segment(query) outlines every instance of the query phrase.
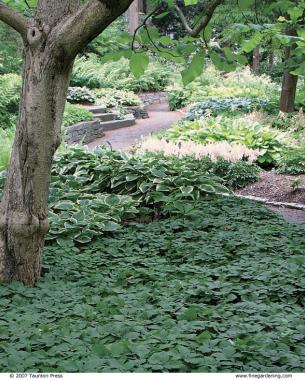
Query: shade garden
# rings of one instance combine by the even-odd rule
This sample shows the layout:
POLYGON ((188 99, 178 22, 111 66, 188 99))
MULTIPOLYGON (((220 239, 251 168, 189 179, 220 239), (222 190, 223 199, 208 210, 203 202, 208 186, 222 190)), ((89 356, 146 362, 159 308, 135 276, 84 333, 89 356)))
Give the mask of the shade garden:
MULTIPOLYGON (((91 105, 122 120, 134 108, 144 109, 143 99, 149 99, 148 92, 167 100, 169 111, 180 111, 181 120, 139 141, 124 151, 113 150, 110 131, 105 130, 105 144, 91 150, 82 144, 75 146, 61 145, 54 156, 48 199, 48 216, 50 227, 46 236, 41 276, 33 288, 15 280, 0 283, 0 372, 15 373, 173 372, 266 373, 305 372, 305 223, 290 222, 260 203, 246 199, 247 192, 274 177, 290 181, 287 199, 299 200, 299 208, 305 207, 305 136, 303 54, 305 36, 298 9, 305 9, 304 3, 296 0, 288 19, 281 20, 262 2, 254 2, 239 0, 237 6, 225 1, 199 39, 180 32, 173 6, 183 2, 162 2, 159 15, 152 13, 150 23, 140 29, 134 39, 126 32, 128 20, 123 15, 77 55, 71 76, 62 123, 62 139, 68 126, 95 119, 91 105), (289 62, 298 76, 294 109, 287 113, 280 112, 281 80, 289 62), (297 26, 294 46, 285 40, 285 24, 297 26), (252 49, 259 47, 261 63, 256 69, 252 49), (289 45, 297 54, 287 61, 284 53, 289 45), (239 6, 251 22, 240 21, 239 6), (227 25, 232 12, 228 7, 234 10, 234 25, 227 25), (260 16, 264 24, 255 25, 260 16), (261 17, 262 3, 267 7, 261 17), (130 51, 130 42, 137 51, 130 51)), ((0 22, 0 136, 0 200, 3 199, 16 127, 22 82, 20 61, 17 56, 22 44, 0 22), (15 41, 11 48, 1 43, 9 37, 15 41)), ((189 22, 205 10, 197 0, 183 3, 189 22)), ((19 1, 5 1, 28 16, 37 4, 34 0, 26 10, 19 1)), ((289 2, 280 2, 279 9, 284 9, 289 2)), ((0 230, 0 260, 3 238, 0 230)), ((138 122, 129 133, 137 132, 138 122)), ((19 159, 28 153, 22 150, 19 159)))

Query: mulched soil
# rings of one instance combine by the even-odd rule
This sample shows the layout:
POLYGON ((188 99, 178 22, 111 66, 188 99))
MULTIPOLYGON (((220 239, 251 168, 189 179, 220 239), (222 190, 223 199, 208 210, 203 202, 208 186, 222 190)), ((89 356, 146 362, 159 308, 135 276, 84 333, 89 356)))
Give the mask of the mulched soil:
MULTIPOLYGON (((261 173, 259 181, 236 192, 237 194, 251 196, 260 197, 268 200, 269 201, 289 203, 297 203, 305 206, 305 175, 294 176, 290 175, 278 174, 273 171, 265 171, 261 173), (291 186, 290 182, 298 177, 303 181, 294 191, 291 186)), ((283 207, 276 207, 267 205, 267 207, 280 214, 286 220, 293 223, 305 223, 305 210, 299 210, 283 207)))
POLYGON ((274 171, 263 171, 260 175, 259 181, 240 190, 236 191, 237 194, 254 196, 264 198, 270 201, 281 202, 293 203, 297 203, 305 205, 305 175, 301 175, 297 176, 290 175, 278 174, 274 171), (293 190, 290 182, 297 178, 301 178, 302 182, 297 189, 293 190))

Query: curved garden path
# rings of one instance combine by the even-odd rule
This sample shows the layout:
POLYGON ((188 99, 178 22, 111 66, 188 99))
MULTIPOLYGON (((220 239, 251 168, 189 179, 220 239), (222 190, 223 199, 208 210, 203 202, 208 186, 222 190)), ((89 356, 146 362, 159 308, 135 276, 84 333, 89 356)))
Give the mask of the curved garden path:
POLYGON ((142 137, 147 136, 152 133, 168 129, 172 124, 180 120, 183 116, 182 112, 170 111, 167 103, 159 103, 148 106, 149 118, 137 120, 135 125, 131 127, 122 128, 115 130, 106 132, 104 137, 96 140, 87 145, 92 150, 100 145, 105 145, 109 146, 108 141, 114 150, 124 150, 141 140, 142 137))

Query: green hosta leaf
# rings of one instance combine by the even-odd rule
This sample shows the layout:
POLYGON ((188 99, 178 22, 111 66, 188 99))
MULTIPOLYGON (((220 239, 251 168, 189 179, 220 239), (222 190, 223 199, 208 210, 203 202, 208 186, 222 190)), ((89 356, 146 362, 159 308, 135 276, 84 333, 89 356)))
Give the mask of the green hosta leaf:
POLYGON ((194 80, 199 76, 200 76, 203 70, 204 65, 205 53, 203 51, 196 53, 196 54, 193 58, 191 63, 190 63, 189 67, 182 71, 181 76, 182 74, 182 80, 184 85, 188 84, 194 80))
POLYGON ((115 231, 119 229, 121 226, 117 223, 110 221, 106 221, 104 222, 104 226, 103 230, 109 232, 115 231))
POLYGON ((192 194, 192 193, 194 190, 194 186, 183 186, 181 187, 180 188, 180 189, 183 195, 188 195, 192 194))
POLYGON ((71 210, 75 209, 75 203, 74 203, 70 201, 63 201, 59 202, 53 205, 53 208, 59 210, 71 210))
POLYGON ((89 236, 87 236, 83 235, 85 236, 80 236, 75 238, 74 240, 80 243, 84 244, 88 243, 93 239, 89 236))
POLYGON ((133 53, 130 59, 130 68, 135 77, 138 79, 143 75, 147 68, 149 64, 149 58, 146 53, 133 53))

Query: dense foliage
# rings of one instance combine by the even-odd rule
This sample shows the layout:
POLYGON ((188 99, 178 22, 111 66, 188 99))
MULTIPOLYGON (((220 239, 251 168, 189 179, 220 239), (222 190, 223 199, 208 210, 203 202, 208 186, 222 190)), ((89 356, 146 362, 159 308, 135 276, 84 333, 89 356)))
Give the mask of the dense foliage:
POLYGON ((301 174, 305 174, 305 149, 304 145, 299 147, 295 147, 284 151, 279 161, 277 169, 279 173, 286 173, 296 175, 301 174))
POLYGON ((16 74, 7 74, 3 75, 0 75, 0 128, 4 129, 12 127, 15 123, 18 112, 21 87, 21 78, 16 74))
POLYGON ((85 87, 69 87, 67 97, 67 101, 70 103, 76 103, 91 104, 95 103, 95 99, 93 95, 90 90, 85 87))
POLYGON ((169 102, 172 110, 183 107, 191 103, 198 102, 205 102, 212 98, 212 99, 221 101, 224 98, 246 98, 255 102, 255 99, 266 99, 272 102, 277 102, 279 89, 278 85, 272 82, 268 76, 259 76, 252 74, 248 68, 233 73, 225 74, 218 71, 211 65, 206 65, 202 75, 193 82, 185 86, 177 78, 169 93, 169 102))
POLYGON ((185 212, 183 205, 186 199, 191 199, 195 202, 208 193, 228 191, 220 184, 221 180, 210 173, 208 166, 214 167, 209 161, 180 160, 176 158, 165 160, 161 156, 145 155, 138 157, 130 157, 123 154, 103 149, 93 153, 78 149, 74 149, 59 157, 55 162, 50 193, 51 227, 49 239, 56 239, 67 236, 80 242, 85 243, 98 236, 104 231, 118 230, 120 221, 125 222, 135 215, 139 218, 146 217, 164 216, 174 212, 185 212), (137 211, 136 206, 141 207, 137 211))
POLYGON ((84 108, 80 106, 74 105, 67 103, 65 108, 63 122, 63 126, 67 127, 78 123, 84 121, 92 121, 93 119, 93 114, 84 108))
POLYGON ((260 109, 265 107, 269 102, 263 99, 249 98, 225 98, 219 99, 215 98, 211 98, 210 100, 204 102, 200 102, 196 103, 190 107, 189 112, 186 118, 189 120, 195 120, 203 117, 214 116, 221 114, 225 111, 238 111, 249 112, 255 109, 260 109))
POLYGON ((103 88, 101 89, 97 89, 93 92, 98 103, 107 107, 111 108, 115 107, 128 106, 133 106, 140 105, 141 101, 137 95, 131 91, 121 90, 103 88))
MULTIPOLYGON (((4 130, 0 128, 0 173, 2 172, 1 171, 7 168, 11 153, 11 148, 13 143, 14 133, 13 129, 8 129, 4 130)), ((0 183, 0 187, 1 189, 1 185, 0 183)))
POLYGON ((116 62, 107 62, 103 64, 94 56, 92 54, 89 59, 82 57, 77 59, 75 63, 71 81, 73 86, 85 86, 92 89, 95 88, 113 88, 139 92, 140 91, 161 91, 170 83, 171 77, 171 71, 165 66, 157 62, 152 62, 141 78, 137 79, 134 76, 131 72, 128 60, 123 58, 116 62))
POLYGON ((136 224, 108 236, 102 237, 81 251, 68 239, 47 247, 44 261, 43 276, 36 288, 27 288, 17 282, 0 286, 1 321, 0 334, 0 365, 3 372, 140 372, 302 372, 305 365, 304 292, 305 264, 303 253, 305 249, 304 226, 293 225, 279 220, 275 215, 258 204, 235 199, 207 199, 198 204, 192 217, 179 216, 145 225, 136 224))
POLYGON ((258 163, 263 166, 273 165, 278 157, 283 147, 283 137, 281 138, 278 131, 270 129, 266 126, 262 126, 257 122, 243 116, 232 118, 228 116, 215 117, 211 117, 207 119, 194 121, 185 121, 177 124, 165 132, 165 137, 173 141, 192 141, 205 144, 212 142, 224 141, 240 143, 251 149, 259 149, 260 153, 258 159, 258 163))
POLYGON ((53 169, 49 202, 51 228, 47 240, 68 238, 79 243, 87 243, 105 233, 119 229, 125 224, 137 220, 149 221, 155 218, 163 218, 175 214, 187 215, 193 212, 199 200, 207 194, 217 192, 228 192, 225 186, 232 189, 242 187, 258 179, 258 168, 241 161, 235 163, 219 159, 215 162, 208 158, 197 160, 190 157, 179 158, 175 157, 166 157, 160 154, 144 154, 133 157, 103 149, 92 153, 77 148, 69 150, 56 158, 53 169), (185 200, 192 200, 194 205, 185 205, 185 200))

